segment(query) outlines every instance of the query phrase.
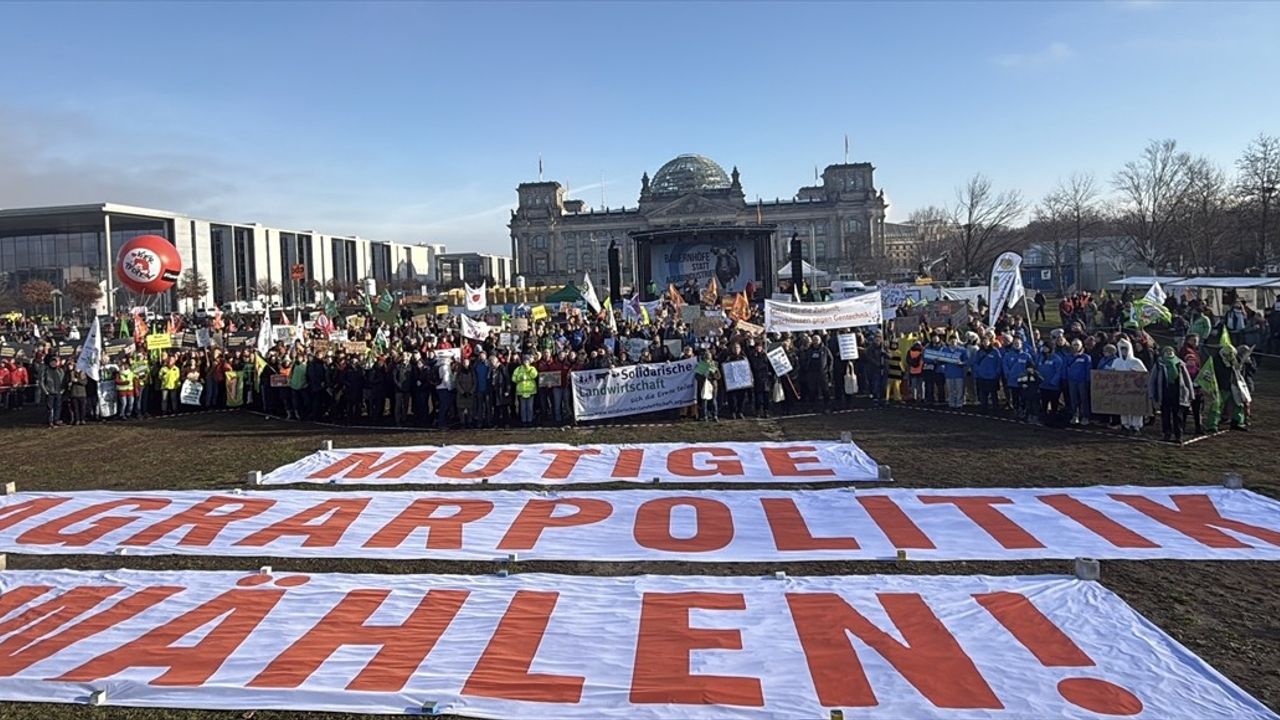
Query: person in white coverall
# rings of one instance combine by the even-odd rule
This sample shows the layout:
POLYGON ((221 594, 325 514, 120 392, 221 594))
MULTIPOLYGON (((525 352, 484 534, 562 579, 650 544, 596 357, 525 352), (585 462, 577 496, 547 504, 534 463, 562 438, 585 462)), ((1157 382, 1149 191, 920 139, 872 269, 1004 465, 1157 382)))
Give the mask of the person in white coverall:
MULTIPOLYGON (((1146 373, 1147 369, 1142 361, 1134 356, 1131 343, 1126 338, 1122 338, 1116 343, 1118 356, 1107 369, 1115 371, 1129 371, 1146 373)), ((1144 416, 1134 415, 1121 415, 1121 427, 1133 432, 1140 432, 1145 420, 1144 416)))

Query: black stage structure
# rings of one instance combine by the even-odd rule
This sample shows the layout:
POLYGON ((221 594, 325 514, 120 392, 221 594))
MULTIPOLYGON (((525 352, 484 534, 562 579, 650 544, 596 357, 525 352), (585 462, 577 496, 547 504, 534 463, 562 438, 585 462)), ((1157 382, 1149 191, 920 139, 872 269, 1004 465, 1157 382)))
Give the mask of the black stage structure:
POLYGON ((690 224, 629 232, 630 237, 635 244, 634 269, 638 289, 647 300, 653 288, 660 294, 671 284, 682 290, 688 287, 705 288, 713 276, 724 295, 744 290, 748 283, 753 283, 757 296, 768 297, 773 293, 776 281, 773 275, 773 239, 777 230, 777 224, 726 224, 690 224))

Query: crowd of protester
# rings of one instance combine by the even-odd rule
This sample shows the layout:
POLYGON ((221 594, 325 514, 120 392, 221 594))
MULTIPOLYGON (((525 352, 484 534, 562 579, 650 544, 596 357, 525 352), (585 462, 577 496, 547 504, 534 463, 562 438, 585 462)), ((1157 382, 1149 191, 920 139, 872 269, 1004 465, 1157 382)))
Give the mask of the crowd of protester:
POLYGON ((27 343, 32 351, 0 360, 0 404, 13 408, 30 401, 45 405, 50 426, 98 420, 127 420, 205 409, 244 407, 288 419, 446 429, 575 424, 569 373, 622 365, 696 360, 696 402, 674 413, 706 421, 834 410, 861 402, 914 404, 1001 414, 1047 425, 1103 424, 1136 433, 1158 416, 1165 439, 1181 440, 1188 419, 1196 433, 1218 430, 1218 415, 1238 429, 1247 429, 1256 360, 1247 343, 1277 342, 1280 306, 1266 318, 1234 300, 1225 317, 1213 317, 1198 300, 1171 300, 1172 327, 1152 329, 1178 338, 1162 345, 1139 323, 1127 321, 1131 297, 1067 296, 1059 307, 1062 325, 1043 334, 1018 315, 1002 315, 993 328, 982 322, 986 308, 976 307, 962 326, 930 326, 920 308, 902 307, 882 327, 856 329, 857 359, 841 357, 839 332, 763 334, 758 304, 699 337, 681 307, 700 300, 696 292, 664 297, 651 313, 595 313, 579 307, 538 319, 489 317, 496 327, 483 338, 466 338, 458 314, 375 313, 353 308, 332 324, 293 326, 260 355, 254 343, 263 316, 168 319, 147 330, 209 330, 209 346, 147 350, 139 319, 123 315, 105 320, 101 333, 109 340, 97 381, 75 368, 75 355, 60 347, 79 344, 85 329, 24 319, 0 325, 0 341, 27 343), (1152 416, 1104 416, 1091 411, 1090 373, 1097 368, 1148 373, 1152 416), (753 385, 728 391, 723 365, 746 359, 753 385), (1209 402, 1201 372, 1211 360, 1219 400, 1209 402), (781 346, 792 369, 779 375, 766 351, 781 346))

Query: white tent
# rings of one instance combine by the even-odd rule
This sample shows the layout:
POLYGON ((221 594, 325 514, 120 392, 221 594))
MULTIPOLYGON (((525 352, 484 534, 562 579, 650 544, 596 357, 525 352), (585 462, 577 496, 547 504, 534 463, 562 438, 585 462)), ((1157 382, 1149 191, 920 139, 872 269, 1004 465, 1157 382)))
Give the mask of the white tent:
POLYGON ((1234 276, 1232 277, 1191 277, 1168 283, 1165 287, 1173 294, 1190 290, 1206 302, 1215 314, 1220 314, 1224 311, 1223 302, 1223 290, 1234 290, 1237 297, 1256 308, 1271 301, 1271 294, 1280 279, 1273 277, 1260 277, 1234 276))
MULTIPOLYGON (((802 273, 805 278, 815 278, 819 280, 823 280, 829 277, 829 273, 814 267, 807 262, 802 260, 802 273)), ((792 266, 789 261, 783 267, 778 270, 777 275, 780 279, 790 279, 792 266)))
POLYGON ((986 300, 990 293, 989 286, 979 286, 975 287, 948 287, 940 289, 940 298, 944 300, 964 300, 970 302, 976 307, 980 299, 986 300))
POLYGON ((1238 288, 1252 288, 1265 287, 1276 282, 1278 278, 1268 277, 1190 277, 1165 284, 1170 287, 1213 288, 1219 289, 1238 288))
POLYGON ((1158 282, 1163 286, 1167 286, 1183 279, 1183 276, 1130 276, 1108 282, 1108 285, 1116 287, 1139 287, 1146 288, 1150 287, 1153 283, 1158 282))

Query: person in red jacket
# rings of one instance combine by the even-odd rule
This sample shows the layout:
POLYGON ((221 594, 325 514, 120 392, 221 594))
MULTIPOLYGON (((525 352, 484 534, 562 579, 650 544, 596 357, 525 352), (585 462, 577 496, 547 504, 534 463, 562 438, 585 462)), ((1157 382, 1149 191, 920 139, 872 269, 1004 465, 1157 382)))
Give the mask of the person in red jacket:
POLYGON ((15 409, 22 407, 26 390, 25 387, 30 384, 30 379, 28 371, 24 365, 13 360, 10 360, 10 386, 14 389, 10 391, 10 407, 15 409))

